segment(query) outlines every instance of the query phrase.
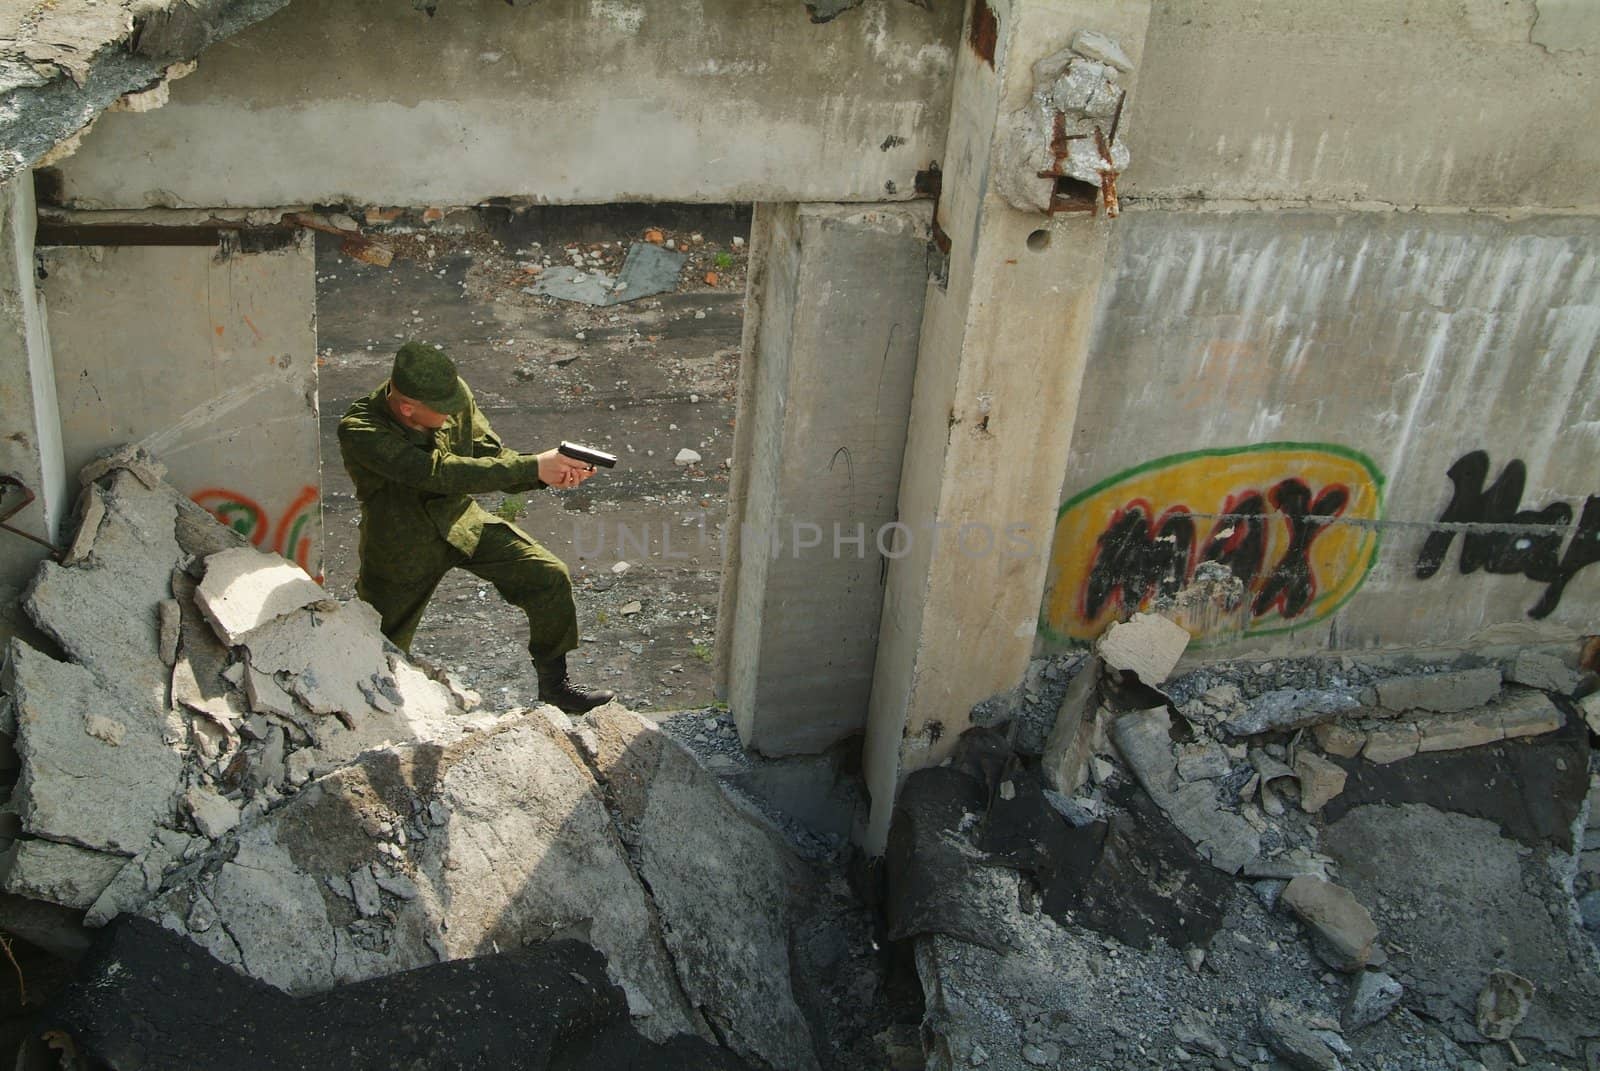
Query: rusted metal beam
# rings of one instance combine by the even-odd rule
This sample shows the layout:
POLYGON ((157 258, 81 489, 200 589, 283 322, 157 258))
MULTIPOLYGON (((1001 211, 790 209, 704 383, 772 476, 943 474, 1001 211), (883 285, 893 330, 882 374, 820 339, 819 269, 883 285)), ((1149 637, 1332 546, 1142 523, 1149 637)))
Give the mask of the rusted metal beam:
POLYGON ((63 553, 62 549, 44 539, 4 523, 35 501, 36 497, 32 490, 18 479, 9 475, 0 474, 0 502, 9 490, 14 489, 20 492, 22 497, 17 503, 8 507, 0 507, 0 529, 47 547, 58 560, 63 553))

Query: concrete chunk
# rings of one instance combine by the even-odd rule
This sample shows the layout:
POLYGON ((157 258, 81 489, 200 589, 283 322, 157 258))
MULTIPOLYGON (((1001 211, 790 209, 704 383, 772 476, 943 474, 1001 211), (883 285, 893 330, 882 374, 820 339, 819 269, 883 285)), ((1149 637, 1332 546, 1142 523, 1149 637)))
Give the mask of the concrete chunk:
POLYGON ((5 687, 16 703, 17 747, 23 766, 13 800, 28 833, 131 856, 148 845, 155 825, 171 821, 183 762, 164 742, 162 722, 154 711, 132 709, 79 665, 57 662, 15 638, 9 648, 5 687))
POLYGON ((1376 726, 1368 731, 1362 756, 1369 761, 1380 764, 1385 764, 1410 757, 1418 752, 1421 741, 1420 731, 1414 723, 1404 722, 1376 726))
POLYGON ((1233 708, 1222 724, 1232 736, 1246 736, 1275 730, 1290 729, 1325 721, 1343 712, 1353 710, 1361 705, 1354 692, 1337 690, 1288 688, 1266 692, 1233 708))
POLYGON ((1492 666, 1472 669, 1398 677, 1380 681, 1376 687, 1379 704, 1389 710, 1398 711, 1424 710, 1439 713, 1454 713, 1485 705, 1498 695, 1501 687, 1501 672, 1492 666))
POLYGON ((1544 692, 1525 692, 1511 697, 1491 708, 1499 715, 1505 739, 1538 735, 1559 730, 1565 723, 1565 717, 1544 692))
POLYGON ((1181 657, 1190 639, 1188 631, 1167 618, 1153 614, 1135 613, 1129 621, 1112 624, 1096 643, 1097 654, 1113 672, 1131 672, 1143 683, 1154 686, 1164 682, 1181 657))
POLYGON ((224 835, 239 824, 241 812, 238 805, 209 789, 198 786, 187 789, 183 797, 184 806, 201 834, 213 840, 224 835))
POLYGON ((1348 775, 1344 769, 1331 761, 1309 751, 1301 750, 1295 757, 1294 771, 1300 782, 1300 806, 1306 813, 1314 813, 1343 791, 1348 775))
POLYGON ((1417 724, 1420 734, 1418 752, 1430 752, 1468 748, 1496 742, 1504 738, 1504 730, 1500 716, 1492 707, 1460 715, 1419 720, 1417 724))
POLYGON ((1345 758, 1352 758, 1359 754, 1366 743, 1367 738, 1365 733, 1343 722, 1329 722, 1316 726, 1312 733, 1319 747, 1328 754, 1345 758))
POLYGON ((1579 679, 1578 674, 1564 663, 1559 657, 1541 652, 1525 650, 1519 653, 1507 677, 1512 682, 1534 688, 1569 695, 1577 686, 1579 679))
POLYGON ((1069 794, 1077 789, 1087 775, 1087 765, 1093 740, 1097 688, 1103 664, 1098 657, 1090 655, 1068 684, 1044 749, 1041 768, 1045 783, 1054 790, 1069 794))
POLYGON ((1353 1034, 1382 1020, 1398 1005, 1404 992, 1402 985, 1388 974, 1377 971, 1364 971, 1356 975, 1342 1012, 1341 1025, 1345 1033, 1353 1034))
POLYGON ((268 622, 252 632, 247 644, 251 666, 262 672, 287 674, 288 690, 316 714, 342 714, 351 719, 366 712, 371 704, 360 684, 388 671, 377 611, 360 601, 342 604, 330 611, 302 608, 268 622))
POLYGON ((0 883, 7 892, 76 909, 89 909, 127 863, 126 857, 100 852, 52 841, 28 839, 16 842, 0 861, 0 883))
POLYGON ((328 598, 327 592, 299 567, 278 555, 265 553, 250 547, 222 551, 205 558, 205 575, 195 593, 196 602, 219 636, 230 645, 240 644, 251 631, 286 614, 328 598))
POLYGON ((1338 971, 1351 972, 1358 970, 1371 961, 1378 932, 1370 914, 1346 888, 1316 877, 1300 876, 1291 881, 1282 893, 1282 900, 1309 928, 1319 955, 1338 971))
POLYGON ((159 655, 163 664, 170 667, 175 666, 179 642, 181 622, 181 608, 176 599, 163 599, 158 605, 159 655))

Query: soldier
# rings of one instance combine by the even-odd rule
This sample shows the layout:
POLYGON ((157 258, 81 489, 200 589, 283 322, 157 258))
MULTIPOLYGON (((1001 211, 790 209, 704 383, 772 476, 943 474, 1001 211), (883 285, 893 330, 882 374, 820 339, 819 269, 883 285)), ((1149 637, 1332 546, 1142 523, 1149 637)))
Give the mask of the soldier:
POLYGON ((542 487, 574 488, 594 474, 594 467, 551 450, 529 456, 504 447, 477 406, 449 357, 440 348, 410 341, 397 350, 390 379, 351 406, 338 425, 339 449, 361 505, 357 594, 380 613, 384 635, 406 652, 434 589, 447 571, 458 566, 493 584, 502 598, 526 613, 539 698, 571 714, 586 711, 613 698, 613 691, 579 689, 568 678, 566 654, 578 645, 576 613, 568 570, 560 559, 512 525, 485 511, 468 496, 487 491, 520 492, 542 487))

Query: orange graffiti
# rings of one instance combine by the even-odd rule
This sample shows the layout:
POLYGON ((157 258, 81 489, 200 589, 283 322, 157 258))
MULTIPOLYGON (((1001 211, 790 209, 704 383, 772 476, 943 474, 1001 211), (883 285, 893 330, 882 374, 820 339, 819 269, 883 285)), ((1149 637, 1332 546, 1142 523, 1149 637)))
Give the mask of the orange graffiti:
MULTIPOLYGON (((242 535, 256 547, 265 547, 270 533, 272 550, 295 562, 309 573, 316 553, 321 524, 319 505, 320 498, 317 486, 304 486, 274 523, 257 501, 230 489, 206 488, 192 494, 191 498, 214 516, 218 521, 242 535)), ((323 578, 319 572, 312 575, 320 582, 323 578)))

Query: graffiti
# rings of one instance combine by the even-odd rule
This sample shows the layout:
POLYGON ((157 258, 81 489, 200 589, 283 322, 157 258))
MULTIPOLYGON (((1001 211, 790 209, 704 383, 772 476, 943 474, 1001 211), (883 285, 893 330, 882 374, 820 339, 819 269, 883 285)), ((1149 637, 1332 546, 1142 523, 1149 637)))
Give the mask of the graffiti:
MULTIPOLYGON (((1182 591, 1205 563, 1218 563, 1245 584, 1243 633, 1254 635, 1300 627, 1328 616, 1360 587, 1376 558, 1383 478, 1365 456, 1337 445, 1271 442, 1249 447, 1200 451, 1161 458, 1116 475, 1067 500, 1058 515, 1042 624, 1043 634, 1057 640, 1088 639, 1111 622, 1182 591)), ((1179 619, 1194 631, 1205 631, 1206 621, 1179 619)))
POLYGON ((315 486, 304 486, 274 523, 266 510, 255 500, 231 490, 210 487, 196 492, 190 497, 221 522, 242 535, 259 548, 272 550, 295 562, 320 581, 319 561, 320 525, 319 493, 315 486))
POLYGON ((1457 568, 1463 576, 1478 571, 1501 575, 1519 575, 1548 586, 1527 615, 1542 620, 1557 608, 1568 584, 1578 572, 1600 560, 1600 495, 1589 496, 1563 553, 1562 547, 1574 515, 1571 505, 1558 501, 1537 509, 1520 508, 1526 482, 1526 466, 1520 458, 1509 461, 1494 482, 1485 486, 1491 464, 1487 452, 1478 449, 1460 457, 1446 472, 1453 486, 1452 498, 1438 519, 1440 525, 1472 526, 1461 528, 1440 528, 1430 533, 1418 553, 1415 569, 1417 578, 1427 580, 1438 573, 1458 535, 1462 539, 1457 568))

